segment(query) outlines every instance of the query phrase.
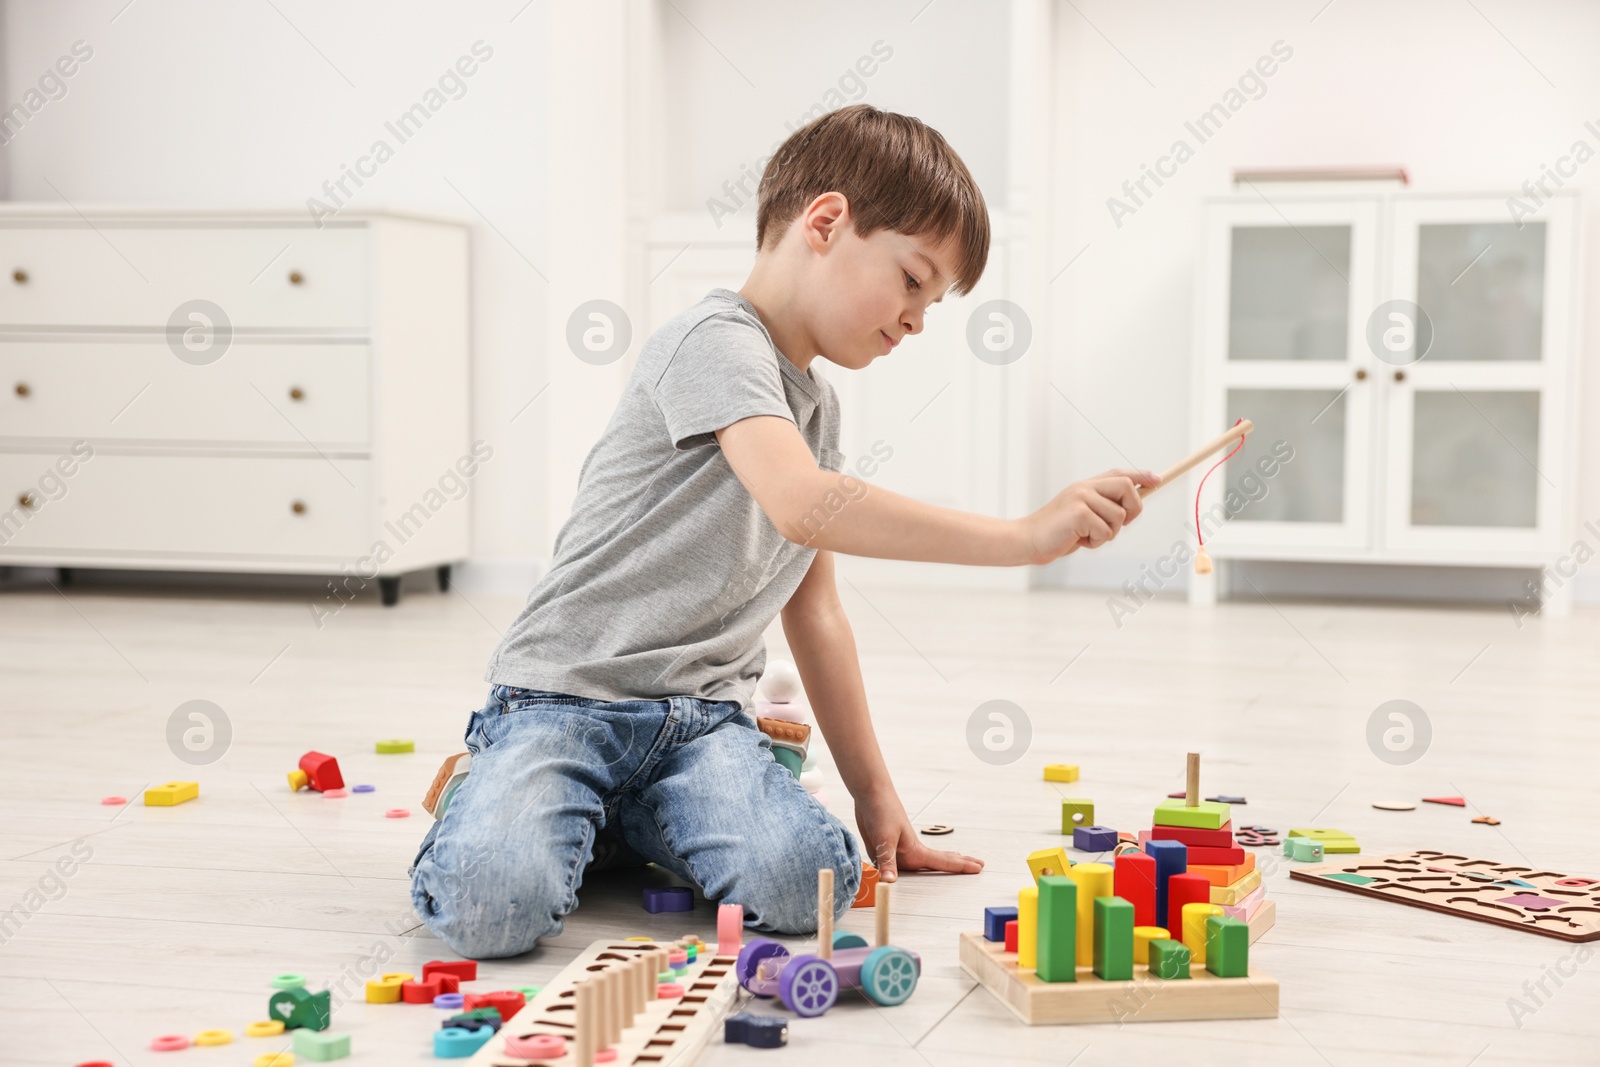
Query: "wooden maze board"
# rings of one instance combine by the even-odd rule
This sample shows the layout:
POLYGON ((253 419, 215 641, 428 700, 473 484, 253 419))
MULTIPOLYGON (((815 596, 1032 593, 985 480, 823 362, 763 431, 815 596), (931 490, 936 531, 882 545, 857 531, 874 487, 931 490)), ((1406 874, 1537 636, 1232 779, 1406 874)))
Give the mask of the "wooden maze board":
POLYGON ((1418 850, 1365 860, 1292 868, 1291 877, 1386 900, 1390 900, 1575 942, 1600 940, 1600 880, 1432 850, 1418 850))
POLYGON ((1096 977, 1091 967, 1076 967, 1076 981, 1045 983, 1032 970, 1022 971, 1017 965, 1017 954, 1005 952, 1002 943, 989 941, 976 931, 961 933, 959 950, 961 967, 1002 1002, 1025 1024, 1054 1024, 1269 1018, 1278 1016, 1279 988, 1277 981, 1254 970, 1245 978, 1220 978, 1199 965, 1191 965, 1189 979, 1164 980, 1150 975, 1147 967, 1135 963, 1133 980, 1107 981, 1096 977))
MULTIPOLYGON (((613 1065, 645 1064, 666 1067, 691 1063, 715 1035, 720 1036, 721 1022, 739 992, 733 957, 705 953, 692 962, 677 982, 685 987, 684 997, 647 1001, 645 1010, 634 1025, 623 1030, 613 1065)), ((644 951, 676 947, 665 943, 604 940, 594 942, 521 1009, 469 1061, 470 1067, 521 1067, 576 1063, 573 1047, 575 1004, 574 987, 578 980, 633 958, 644 951), (538 1034, 557 1034, 568 1038, 567 1054, 554 1059, 529 1060, 503 1053, 506 1035, 524 1036, 538 1034)))

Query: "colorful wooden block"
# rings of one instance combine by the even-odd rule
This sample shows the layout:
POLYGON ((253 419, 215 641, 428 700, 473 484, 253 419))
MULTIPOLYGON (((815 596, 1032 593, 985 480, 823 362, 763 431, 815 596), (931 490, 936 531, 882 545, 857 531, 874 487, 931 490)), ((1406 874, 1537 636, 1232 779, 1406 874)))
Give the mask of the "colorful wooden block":
POLYGON ((499 990, 482 993, 468 994, 464 997, 464 1009, 469 1012, 479 1009, 496 1011, 502 1019, 509 1019, 515 1016, 525 1004, 526 998, 521 992, 514 990, 499 990))
POLYGON ((652 914, 667 912, 687 912, 692 910, 694 905, 692 888, 674 886, 670 887, 646 887, 643 892, 643 908, 652 914))
POLYGON ((1213 915, 1206 920, 1205 929, 1206 954, 1205 963, 1210 972, 1224 978, 1240 978, 1248 976, 1249 929, 1247 923, 1235 918, 1213 915))
POLYGON ((993 941, 1003 941, 1005 924, 1016 919, 1018 915, 1018 907, 1003 906, 1001 907, 986 907, 984 911, 984 934, 987 939, 993 941))
POLYGON ((1149 948, 1149 970, 1152 975, 1163 980, 1181 980, 1190 978, 1191 953, 1187 946, 1181 941, 1170 939, 1151 941, 1149 948))
POLYGON ((1188 807, 1183 799, 1168 798, 1158 803, 1153 814, 1152 822, 1157 825, 1190 827, 1215 830, 1231 820, 1230 805, 1201 800, 1195 807, 1188 807))
POLYGON ((1190 903, 1211 903, 1211 894, 1214 887, 1202 875, 1186 872, 1169 880, 1168 891, 1168 910, 1165 924, 1169 932, 1175 932, 1182 941, 1182 922, 1183 908, 1190 903))
POLYGON ((1157 865, 1154 857, 1144 852, 1132 851, 1116 856, 1114 862, 1114 895, 1129 901, 1135 909, 1135 926, 1153 926, 1157 919, 1156 900, 1157 865))
POLYGON ((199 791, 198 783, 187 781, 173 781, 147 788, 144 793, 144 806, 173 806, 197 798, 199 791))
POLYGON ((1299 837, 1322 842, 1326 853, 1332 854, 1359 853, 1360 849, 1356 839, 1346 832, 1329 828, 1300 828, 1288 830, 1289 837, 1299 837))
POLYGON ((311 1061, 324 1062, 345 1058, 351 1055, 351 1035, 344 1033, 317 1032, 301 1029, 294 1032, 293 1042, 295 1054, 311 1061))
POLYGON ((1135 925, 1134 930, 1134 961, 1135 965, 1149 966, 1151 962, 1149 958, 1149 946, 1153 941, 1164 940, 1169 938, 1168 931, 1163 927, 1147 925, 1135 925))
POLYGON ((1219 905, 1236 905, 1261 885, 1261 871, 1255 869, 1233 884, 1221 887, 1211 885, 1209 897, 1211 903, 1219 905))
POLYGON ((1178 840, 1191 847, 1230 847, 1234 844, 1231 820, 1216 829, 1208 829, 1182 826, 1154 825, 1149 832, 1149 838, 1159 840, 1178 840))
POLYGON ((1061 833, 1070 835, 1077 827, 1093 825, 1095 808, 1093 800, 1064 798, 1061 802, 1061 833))
POLYGON ((1017 963, 1019 968, 1032 969, 1037 967, 1038 927, 1038 909, 1039 891, 1037 885, 1024 887, 1019 890, 1017 963))
POLYGON ((863 861, 863 870, 856 897, 852 903, 852 908, 874 907, 876 903, 876 891, 880 878, 878 869, 871 864, 863 861))
POLYGON ((1045 875, 1067 875, 1073 864, 1061 847, 1032 851, 1027 857, 1027 863, 1036 883, 1045 875))
POLYGON ((1011 920, 1006 923, 1003 943, 1007 952, 1017 952, 1019 943, 1019 926, 1020 920, 1011 920))
POLYGON ((376 754, 398 754, 411 753, 415 751, 414 741, 410 739, 384 739, 376 741, 376 754))
POLYGON ((1047 875, 1040 878, 1037 886, 1038 902, 1037 977, 1044 982, 1071 982, 1076 980, 1077 906, 1079 887, 1074 880, 1064 875, 1047 875))
POLYGON ((471 1056, 492 1039, 497 1036, 495 1032, 486 1028, 474 1031, 457 1028, 435 1030, 433 1037, 434 1058, 466 1058, 471 1056))
POLYGON ((1284 853, 1289 859, 1314 862, 1320 862, 1324 859, 1325 845, 1323 841, 1302 837, 1289 837, 1284 840, 1284 853))
POLYGON ((1144 851, 1156 861, 1156 923, 1162 922, 1169 915, 1169 889, 1171 877, 1183 874, 1186 870, 1187 846, 1178 841, 1160 840, 1150 840, 1144 844, 1144 851))
POLYGON ((1110 981, 1130 980, 1133 976, 1134 942, 1134 910, 1131 903, 1116 896, 1106 896, 1093 899, 1093 971, 1099 978, 1110 981))
POLYGON ((298 763, 298 768, 306 777, 306 783, 312 789, 320 792, 332 789, 343 789, 345 784, 336 759, 330 755, 313 751, 303 754, 298 763))
POLYGON ((1111 865, 1098 863, 1082 863, 1074 866, 1069 874, 1077 885, 1076 950, 1076 962, 1078 966, 1092 967, 1094 959, 1094 902, 1095 898, 1112 896, 1114 889, 1114 869, 1111 865))
POLYGON ((1198 873, 1207 878, 1213 885, 1224 886, 1233 884, 1256 868, 1256 862, 1254 853, 1247 853, 1244 860, 1238 864, 1224 866, 1220 865, 1198 863, 1193 860, 1194 850, 1191 849, 1188 873, 1198 873))
POLYGON ((387 973, 365 982, 365 998, 368 1003, 400 1003, 403 983, 413 980, 414 975, 398 973, 387 973))
POLYGON ((319 1031, 328 1029, 331 1018, 331 992, 326 990, 313 994, 302 988, 276 990, 269 1000, 268 1017, 282 1022, 287 1030, 301 1028, 319 1031))
MULTIPOLYGON (((456 982, 477 980, 477 961, 471 960, 443 961, 435 960, 424 962, 422 970, 423 980, 427 981, 436 977, 447 976, 454 978, 456 982)), ((453 992, 457 990, 445 989, 444 992, 453 992)))
POLYGON ((1222 847, 1215 847, 1190 845, 1188 860, 1191 866, 1203 864, 1225 866, 1245 863, 1247 854, 1243 847, 1236 846, 1222 847))
POLYGON ((407 980, 401 984, 401 999, 403 1003, 426 1004, 431 1004, 435 998, 444 992, 441 981, 437 977, 421 981, 407 980))
POLYGON ((1117 843, 1117 832, 1112 828, 1097 825, 1093 826, 1080 826, 1073 829, 1073 847, 1079 850, 1098 853, 1112 850, 1117 843))
POLYGON ((1189 948, 1192 962, 1197 964, 1205 963, 1207 920, 1213 916, 1225 917, 1221 907, 1210 903, 1190 903, 1183 906, 1181 919, 1182 939, 1185 945, 1189 948))
POLYGON ((724 1043, 740 1043, 757 1048, 775 1048, 787 1045, 788 1031, 787 1022, 782 1016, 758 1015, 747 1012, 741 1012, 727 1018, 724 1023, 724 1043))
POLYGON ((1044 768, 1044 781, 1069 783, 1077 781, 1079 777, 1079 766, 1064 764, 1047 764, 1044 768))

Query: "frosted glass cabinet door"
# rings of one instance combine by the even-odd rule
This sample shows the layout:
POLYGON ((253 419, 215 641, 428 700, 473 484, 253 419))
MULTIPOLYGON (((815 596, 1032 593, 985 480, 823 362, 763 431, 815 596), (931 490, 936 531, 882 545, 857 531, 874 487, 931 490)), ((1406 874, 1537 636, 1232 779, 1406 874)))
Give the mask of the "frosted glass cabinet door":
POLYGON ((1574 222, 1572 201, 1558 198, 1519 224, 1506 219, 1504 200, 1416 198, 1396 202, 1392 298, 1414 301, 1422 331, 1432 330, 1425 352, 1379 371, 1389 414, 1385 536, 1392 547, 1422 556, 1503 552, 1531 563, 1558 544, 1561 518, 1565 421, 1574 222))
POLYGON ((1228 360, 1345 360, 1347 349, 1352 231, 1351 225, 1290 226, 1286 225, 1239 225, 1232 227, 1228 325, 1229 331, 1228 360))

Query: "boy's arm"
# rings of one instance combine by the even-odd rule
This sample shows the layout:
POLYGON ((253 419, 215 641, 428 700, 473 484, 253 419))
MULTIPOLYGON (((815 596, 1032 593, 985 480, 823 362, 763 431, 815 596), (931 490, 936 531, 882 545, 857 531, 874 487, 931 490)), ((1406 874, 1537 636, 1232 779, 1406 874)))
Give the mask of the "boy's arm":
POLYGON ((715 433, 725 459, 779 532, 791 542, 852 555, 962 564, 1009 566, 1046 563, 1082 547, 1097 547, 1111 539, 1143 510, 1137 487, 1159 485, 1159 476, 1147 471, 1117 470, 1070 485, 1045 506, 1022 520, 1006 520, 926 504, 876 486, 863 492, 863 483, 851 476, 821 470, 793 421, 765 414, 743 419, 715 433), (842 507, 829 506, 830 499, 847 501, 842 507))
POLYGON ((891 780, 871 723, 852 630, 837 594, 832 553, 820 550, 781 614, 785 635, 815 716, 848 790, 855 800, 858 829, 882 880, 893 881, 899 869, 930 869, 959 873, 978 873, 983 862, 958 853, 928 848, 912 827, 891 780))

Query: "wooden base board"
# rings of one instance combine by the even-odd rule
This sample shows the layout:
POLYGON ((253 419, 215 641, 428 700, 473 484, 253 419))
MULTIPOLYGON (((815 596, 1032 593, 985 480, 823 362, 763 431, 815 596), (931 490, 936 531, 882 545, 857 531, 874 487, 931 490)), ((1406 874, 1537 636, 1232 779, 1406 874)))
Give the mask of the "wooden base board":
POLYGON ((1105 981, 1095 976, 1091 967, 1076 968, 1076 982, 1045 983, 1039 980, 1032 970, 1021 971, 1016 964, 1017 954, 1005 952, 1001 943, 987 941, 979 931, 960 934, 960 962, 963 969, 1007 1006, 1023 1022, 1030 1025, 1264 1018, 1278 1016, 1279 992, 1278 982, 1255 971, 1247 978, 1219 978, 1200 966, 1191 966, 1191 978, 1167 981, 1151 976, 1145 966, 1136 964, 1132 981, 1105 981))
POLYGON ((1531 932, 1571 942, 1600 940, 1600 880, 1432 850, 1293 868, 1290 877, 1374 897, 1531 932))
MULTIPOLYGON (((687 1067, 714 1037, 720 1038, 722 1023, 739 990, 733 957, 705 954, 689 965, 677 982, 686 988, 684 997, 649 1001, 633 1026, 624 1029, 613 1064, 647 1063, 654 1067, 687 1067)), ((574 1065, 574 988, 578 980, 633 958, 641 952, 675 945, 655 942, 632 942, 618 939, 596 941, 547 984, 468 1061, 470 1067, 528 1067, 534 1065, 574 1065), (503 1053, 506 1035, 525 1036, 536 1034, 558 1034, 569 1038, 566 1055, 553 1059, 528 1060, 503 1053)))
POLYGON ((1253 943, 1274 926, 1276 914, 1276 902, 1269 898, 1262 901, 1260 906, 1247 922, 1249 933, 1249 941, 1253 943))

